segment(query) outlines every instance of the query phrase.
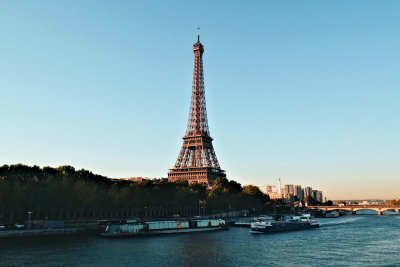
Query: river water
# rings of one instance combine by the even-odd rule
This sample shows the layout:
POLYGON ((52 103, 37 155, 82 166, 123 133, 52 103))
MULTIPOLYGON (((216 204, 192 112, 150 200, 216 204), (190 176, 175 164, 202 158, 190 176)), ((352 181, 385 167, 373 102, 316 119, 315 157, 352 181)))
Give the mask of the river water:
POLYGON ((0 239, 0 266, 144 266, 400 266, 400 216, 353 215, 338 218, 326 219, 320 219, 321 225, 319 229, 263 235, 251 235, 248 228, 232 228, 226 231, 121 239, 107 239, 94 236, 66 236, 14 239, 0 239))

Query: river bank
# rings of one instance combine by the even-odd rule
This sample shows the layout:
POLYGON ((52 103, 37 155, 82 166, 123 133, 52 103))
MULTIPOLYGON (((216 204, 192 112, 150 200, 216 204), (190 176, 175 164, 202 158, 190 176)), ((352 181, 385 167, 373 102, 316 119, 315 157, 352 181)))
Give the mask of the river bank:
POLYGON ((92 229, 88 228, 81 227, 77 228, 73 228, 51 229, 34 229, 30 230, 26 229, 12 230, 4 230, 0 231, 0 239, 7 238, 13 238, 30 237, 45 236, 66 235, 82 234, 97 233, 97 232, 92 229))

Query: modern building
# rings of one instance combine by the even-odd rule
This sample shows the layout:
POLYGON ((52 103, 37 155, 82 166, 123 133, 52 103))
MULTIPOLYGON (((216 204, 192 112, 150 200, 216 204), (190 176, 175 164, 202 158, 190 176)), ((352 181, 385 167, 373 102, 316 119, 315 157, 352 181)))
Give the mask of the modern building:
POLYGON ((322 191, 317 191, 317 193, 316 200, 321 203, 325 202, 323 200, 323 195, 322 191))
POLYGON ((273 199, 279 198, 283 198, 286 202, 291 203, 295 200, 296 200, 295 195, 298 199, 301 203, 309 197, 311 197, 315 200, 319 202, 323 203, 323 195, 322 191, 317 190, 313 190, 312 187, 306 187, 304 188, 300 185, 287 184, 281 190, 282 194, 269 194, 270 198, 273 199))
POLYGON ((315 200, 322 203, 323 201, 323 195, 322 191, 316 190, 312 190, 312 196, 314 199, 315 200))
POLYGON ((303 191, 301 185, 295 185, 294 188, 294 195, 298 197, 300 201, 301 200, 303 199, 303 191))
POLYGON ((275 192, 269 192, 268 195, 270 199, 282 199, 283 197, 283 195, 279 193, 275 192))
POLYGON ((285 185, 284 188, 284 193, 285 195, 289 195, 293 196, 294 194, 294 185, 292 184, 288 184, 290 185, 285 185))
POLYGON ((273 190, 274 186, 268 185, 264 185, 266 186, 259 186, 260 190, 265 194, 268 194, 273 192, 273 190))
POLYGON ((282 193, 282 192, 281 177, 280 179, 279 177, 278 184, 278 189, 277 193, 281 195, 282 193))
POLYGON ((312 193, 313 191, 312 187, 305 187, 304 190, 304 199, 306 199, 306 198, 311 196, 312 197, 313 197, 312 193))

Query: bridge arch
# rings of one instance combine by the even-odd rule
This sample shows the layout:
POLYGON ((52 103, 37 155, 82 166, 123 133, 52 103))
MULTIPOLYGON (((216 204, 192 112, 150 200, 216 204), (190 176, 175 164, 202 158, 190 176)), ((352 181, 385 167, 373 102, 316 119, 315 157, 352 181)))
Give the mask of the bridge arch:
POLYGON ((322 207, 310 207, 306 209, 307 211, 316 210, 322 211, 326 211, 327 209, 328 208, 324 207, 320 206, 322 207))
POLYGON ((389 207, 385 208, 383 208, 382 207, 381 212, 387 211, 390 211, 399 212, 399 208, 389 207))
POLYGON ((357 213, 357 211, 366 210, 374 211, 379 215, 381 215, 381 209, 377 208, 369 207, 361 207, 359 208, 353 208, 353 211, 356 215, 357 213))
POLYGON ((387 211, 394 211, 399 212, 400 210, 400 206, 398 205, 362 205, 364 206, 358 205, 337 205, 335 206, 308 206, 307 205, 306 210, 310 211, 313 210, 317 210, 327 212, 335 210, 338 211, 351 211, 355 215, 357 211, 363 210, 367 210, 376 211, 377 215, 382 215, 382 212, 387 211))
POLYGON ((353 211, 353 208, 339 207, 331 207, 333 208, 328 208, 325 210, 330 211, 353 211))

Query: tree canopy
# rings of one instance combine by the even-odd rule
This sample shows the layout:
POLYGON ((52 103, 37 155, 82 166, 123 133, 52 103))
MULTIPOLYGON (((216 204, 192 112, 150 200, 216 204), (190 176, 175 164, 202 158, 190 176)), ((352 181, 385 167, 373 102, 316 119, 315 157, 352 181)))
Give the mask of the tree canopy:
POLYGON ((112 180, 104 176, 96 174, 84 169, 76 170, 73 166, 66 165, 55 168, 49 167, 28 166, 20 164, 14 165, 4 165, 0 167, 0 212, 16 212, 25 213, 30 210, 39 213, 46 213, 56 211, 72 212, 77 211, 116 210, 141 210, 145 208, 154 209, 189 209, 197 212, 200 203, 206 207, 207 213, 247 209, 255 211, 261 211, 269 200, 268 196, 262 193, 258 187, 250 185, 244 186, 234 181, 223 178, 217 178, 211 188, 207 188, 199 184, 189 184, 185 182, 169 183, 165 179, 153 180, 148 180, 141 182, 119 181, 112 180))

